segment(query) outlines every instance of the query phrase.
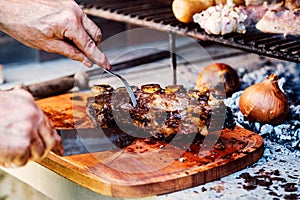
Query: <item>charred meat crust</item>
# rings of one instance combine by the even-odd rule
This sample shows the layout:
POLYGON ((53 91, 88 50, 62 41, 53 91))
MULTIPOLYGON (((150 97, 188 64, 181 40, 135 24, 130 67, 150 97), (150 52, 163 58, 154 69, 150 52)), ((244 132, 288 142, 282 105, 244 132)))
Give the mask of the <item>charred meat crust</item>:
POLYGON ((104 88, 112 88, 105 85, 98 85, 92 90, 99 92, 94 92, 92 96, 88 98, 87 107, 87 113, 95 125, 105 128, 114 128, 118 127, 123 130, 137 133, 136 137, 148 135, 158 138, 164 137, 165 138, 175 134, 183 134, 198 133, 204 135, 206 135, 208 131, 211 114, 211 108, 208 103, 210 94, 209 94, 208 90, 199 91, 194 89, 186 90, 182 85, 173 85, 162 88, 157 84, 149 84, 141 86, 140 88, 134 88, 134 92, 137 99, 137 106, 133 107, 125 89, 123 88, 118 88, 114 90, 107 90, 104 88))

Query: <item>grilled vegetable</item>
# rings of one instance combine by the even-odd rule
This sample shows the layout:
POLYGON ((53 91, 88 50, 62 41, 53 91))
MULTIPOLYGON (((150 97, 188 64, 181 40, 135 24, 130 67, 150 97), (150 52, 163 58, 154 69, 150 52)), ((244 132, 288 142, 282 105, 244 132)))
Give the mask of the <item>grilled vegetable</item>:
POLYGON ((197 89, 200 90, 205 86, 209 88, 211 94, 215 95, 216 96, 225 97, 225 93, 228 98, 230 96, 239 89, 240 85, 239 78, 236 71, 230 66, 228 64, 222 63, 214 63, 205 67, 199 74, 197 78, 196 85, 197 89))
POLYGON ((286 96, 280 89, 278 85, 278 77, 274 74, 269 75, 263 82, 253 85, 247 88, 242 94, 240 98, 239 105, 241 111, 249 121, 257 121, 262 123, 277 124, 283 122, 287 118, 289 111, 289 107, 288 100, 286 96))

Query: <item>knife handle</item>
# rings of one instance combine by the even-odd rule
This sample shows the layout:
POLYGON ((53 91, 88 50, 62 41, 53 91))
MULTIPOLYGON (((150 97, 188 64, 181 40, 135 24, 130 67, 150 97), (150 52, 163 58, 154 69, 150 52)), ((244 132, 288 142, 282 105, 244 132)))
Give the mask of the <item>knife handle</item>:
POLYGON ((72 77, 61 77, 63 78, 59 78, 43 82, 34 84, 31 85, 26 88, 35 98, 43 98, 57 95, 66 93, 67 92, 74 87, 75 81, 76 80, 72 77))

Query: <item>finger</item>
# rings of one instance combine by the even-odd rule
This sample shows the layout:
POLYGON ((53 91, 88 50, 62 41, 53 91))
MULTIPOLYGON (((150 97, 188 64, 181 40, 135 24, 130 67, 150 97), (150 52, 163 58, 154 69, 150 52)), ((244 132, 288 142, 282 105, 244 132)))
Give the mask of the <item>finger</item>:
POLYGON ((52 139, 54 140, 54 144, 52 148, 50 150, 54 152, 56 154, 62 156, 64 153, 64 149, 62 144, 62 140, 61 137, 60 137, 55 129, 53 129, 54 124, 45 116, 44 119, 47 127, 51 129, 51 131, 52 131, 50 135, 51 135, 52 139))
MULTIPOLYGON (((10 133, 4 137, 0 137, 0 140, 5 140, 5 143, 1 143, 0 146, 1 146, 0 151, 0 165, 3 166, 11 168, 22 166, 24 166, 29 160, 31 155, 30 150, 30 143, 27 139, 27 137, 22 136, 21 130, 15 129, 15 130, 11 132, 7 132, 10 133)), ((13 130, 16 127, 12 127, 13 130)))
POLYGON ((8 162, 4 162, 0 164, 0 166, 2 166, 6 168, 14 168, 21 167, 14 164, 15 163, 8 162))
POLYGON ((89 35, 94 41, 97 47, 102 41, 102 32, 100 28, 90 19, 88 18, 86 14, 84 14, 83 17, 82 22, 83 26, 89 35))
POLYGON ((55 144, 56 142, 54 137, 53 134, 52 128, 49 122, 47 117, 45 116, 43 121, 39 127, 38 130, 40 136, 42 141, 43 141, 44 145, 44 151, 42 156, 40 157, 44 158, 51 150, 55 144))
POLYGON ((11 93, 10 94, 14 95, 18 95, 19 97, 23 97, 22 100, 22 101, 26 100, 30 102, 33 102, 34 100, 34 98, 31 93, 23 89, 20 89, 16 88, 18 89, 14 89, 10 91, 7 91, 11 93))
POLYGON ((36 137, 34 137, 31 141, 30 147, 31 157, 30 159, 34 161, 38 161, 43 157, 45 150, 45 145, 41 139, 38 132, 37 134, 36 132, 36 137))
POLYGON ((29 149, 27 149, 22 155, 13 159, 10 164, 12 168, 24 166, 29 160, 31 156, 31 153, 29 149))
POLYGON ((56 142, 55 143, 54 147, 52 149, 53 152, 58 155, 62 156, 64 154, 64 150, 62 144, 62 140, 61 138, 57 133, 55 129, 53 129, 54 134, 53 132, 53 134, 56 142))
POLYGON ((56 130, 51 127, 53 127, 51 122, 46 116, 45 118, 45 122, 48 130, 52 133, 46 136, 42 136, 46 139, 48 138, 46 137, 51 137, 51 138, 53 142, 50 147, 50 144, 48 149, 47 147, 47 151, 51 151, 51 150, 55 153, 59 155, 63 155, 64 151, 62 143, 62 139, 61 138, 58 134, 56 130))
POLYGON ((80 50, 69 43, 64 41, 58 40, 54 40, 50 42, 48 42, 48 51, 53 53, 57 53, 65 56, 73 60, 79 61, 83 63, 85 66, 90 67, 93 65, 93 62, 89 60, 85 54, 80 50))
POLYGON ((72 28, 66 31, 64 36, 72 41, 92 62, 102 67, 107 69, 111 69, 111 66, 106 56, 103 52, 100 51, 96 44, 87 33, 83 27, 75 29, 77 31, 72 30, 72 28))
POLYGON ((27 149, 21 156, 13 157, 12 157, 9 159, 6 158, 5 161, 0 161, 0 166, 2 166, 6 168, 15 168, 23 166, 28 163, 31 154, 30 153, 29 149, 27 149))

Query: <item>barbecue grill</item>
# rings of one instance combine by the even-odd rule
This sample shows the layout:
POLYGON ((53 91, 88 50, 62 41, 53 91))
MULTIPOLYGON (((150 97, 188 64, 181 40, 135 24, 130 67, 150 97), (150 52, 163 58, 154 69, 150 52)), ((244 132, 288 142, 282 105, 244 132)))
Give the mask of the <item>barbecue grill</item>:
MULTIPOLYGON (((247 84, 252 84, 256 81, 260 81, 257 74, 261 77, 266 76, 262 72, 274 71, 280 75, 292 78, 291 84, 295 83, 299 86, 299 80, 294 72, 298 72, 300 60, 300 36, 261 33, 252 26, 248 29, 246 34, 238 34, 234 33, 223 36, 208 35, 195 23, 186 24, 178 21, 174 16, 172 10, 172 0, 134 0, 130 1, 120 0, 76 0, 88 15, 129 24, 146 27, 169 33, 169 43, 171 52, 161 51, 131 59, 113 65, 113 70, 122 70, 131 66, 136 66, 153 62, 171 56, 171 65, 176 69, 175 34, 187 36, 208 44, 217 44, 245 51, 232 53, 228 56, 238 56, 248 52, 263 56, 280 59, 277 64, 268 63, 263 58, 257 62, 263 62, 258 67, 260 71, 251 72, 247 69, 239 72, 243 80, 250 79, 247 84), (291 70, 287 73, 283 68, 291 70), (292 63, 283 61, 291 61, 292 63)), ((299 179, 299 152, 300 143, 294 138, 300 138, 300 125, 296 119, 294 123, 283 124, 281 129, 276 130, 279 132, 285 128, 289 131, 294 125, 294 129, 298 129, 293 137, 291 131, 286 134, 269 132, 269 126, 262 127, 255 123, 256 130, 265 138, 266 150, 262 159, 248 168, 231 175, 196 188, 192 188, 176 193, 156 197, 161 200, 176 199, 197 199, 202 198, 206 199, 217 198, 229 199, 253 198, 294 199, 298 199, 300 194, 299 179)), ((34 163, 28 167, 13 171, 6 171, 41 191, 54 199, 94 199, 102 199, 102 196, 85 189, 61 176, 54 175, 51 171, 34 163), (56 184, 39 184, 42 183, 49 183, 49 181, 56 184), (39 171, 32 175, 31 171, 39 171)), ((101 71, 97 68, 88 71, 89 76, 98 76, 101 71)), ((295 116, 299 118, 300 106, 294 108, 295 116)), ((300 92, 290 91, 296 99, 300 96, 300 92)), ((238 96, 228 100, 232 105, 238 96)), ((211 58, 218 60, 220 55, 216 54, 211 58)), ((245 121, 244 127, 251 128, 245 121)), ((148 70, 147 66, 143 66, 142 70, 148 70)), ((176 77, 174 73, 173 80, 176 84, 176 77)), ((69 64, 62 63, 70 68, 69 64)))
POLYGON ((299 63, 300 61, 300 37, 288 35, 263 33, 257 30, 253 27, 250 27, 245 34, 240 34, 234 33, 222 36, 216 35, 209 35, 204 32, 197 23, 192 23, 186 24, 178 21, 174 16, 172 10, 172 0, 152 0, 154 1, 142 0, 128 1, 122 0, 110 1, 106 0, 102 1, 92 0, 77 0, 87 14, 111 20, 143 26, 149 27, 155 29, 181 35, 185 35, 196 39, 213 42, 219 44, 257 54, 299 63))
MULTIPOLYGON (((201 41, 205 41, 241 50, 245 52, 254 53, 261 56, 265 56, 279 59, 283 61, 290 61, 296 63, 300 63, 300 36, 264 33, 256 29, 254 24, 247 28, 247 32, 244 34, 233 33, 222 36, 218 35, 209 35, 195 23, 186 24, 177 20, 173 14, 172 9, 172 0, 155 0, 151 1, 143 0, 127 1, 121 0, 111 1, 105 0, 101 1, 93 0, 77 0, 87 14, 93 16, 135 25, 150 28, 169 33, 169 42, 170 48, 171 66, 176 69, 176 57, 174 52, 176 51, 175 42, 175 34, 184 35, 201 41)), ((250 176, 242 173, 241 177, 246 175, 244 189, 249 190, 256 188, 255 184, 251 186, 251 180, 255 180, 250 176)), ((288 140, 278 138, 282 133, 274 138, 273 142, 281 141, 281 145, 289 148, 288 140)), ((286 198, 295 199, 299 197, 299 188, 294 190, 295 193, 284 196, 286 198)), ((298 145, 290 145, 292 150, 297 152, 298 145)), ((176 84, 176 70, 173 70, 173 80, 176 84)), ((273 145, 267 140, 267 148, 272 148, 273 145)), ((264 159, 269 159, 267 149, 264 159)), ((294 66, 287 64, 286 68, 293 68, 294 66)), ((273 168, 267 164, 267 170, 273 168)), ((273 195, 270 191, 270 195, 277 196, 276 191, 273 195)), ((287 162, 292 158, 285 157, 287 162)), ((247 123, 242 125, 247 128, 247 123)), ((263 128, 258 127, 263 133, 263 128)), ((230 183, 230 177, 226 180, 230 183)), ((295 91, 293 95, 298 95, 295 91)), ((291 129, 289 133, 287 135, 292 133, 291 129)), ((230 198, 234 197, 229 194, 230 198)), ((255 165, 252 169, 255 170, 255 165)), ((260 193, 259 188, 257 193, 260 193)), ((242 195, 236 198, 239 199, 242 195)), ((278 149, 277 152, 282 151, 278 149)), ((277 166, 281 165, 277 163, 277 166)), ((266 69, 265 67, 262 71, 266 69)))

